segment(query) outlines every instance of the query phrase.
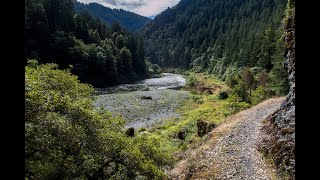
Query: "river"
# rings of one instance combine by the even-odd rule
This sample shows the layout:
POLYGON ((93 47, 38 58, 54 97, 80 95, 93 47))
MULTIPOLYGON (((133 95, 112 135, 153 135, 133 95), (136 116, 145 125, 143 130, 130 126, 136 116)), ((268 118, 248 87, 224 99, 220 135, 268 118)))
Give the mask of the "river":
POLYGON ((190 93, 188 91, 180 90, 185 84, 185 78, 181 75, 169 73, 163 73, 161 78, 152 78, 137 82, 133 84, 124 84, 109 88, 103 89, 97 89, 97 94, 95 102, 95 106, 98 108, 102 106, 114 114, 120 114, 125 121, 126 122, 125 127, 132 127, 136 129, 143 127, 148 128, 157 125, 170 118, 178 118, 180 115, 176 111, 177 108, 184 99, 190 97, 190 93))

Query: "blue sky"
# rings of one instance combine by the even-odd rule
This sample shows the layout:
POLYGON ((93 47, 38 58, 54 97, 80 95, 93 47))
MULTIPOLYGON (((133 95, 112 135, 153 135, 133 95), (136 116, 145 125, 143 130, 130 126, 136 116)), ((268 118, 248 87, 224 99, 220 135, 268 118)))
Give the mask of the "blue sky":
POLYGON ((147 17, 154 16, 158 14, 163 11, 169 7, 171 7, 177 4, 180 0, 78 0, 79 2, 88 3, 92 2, 96 2, 103 5, 107 7, 127 10, 147 17))

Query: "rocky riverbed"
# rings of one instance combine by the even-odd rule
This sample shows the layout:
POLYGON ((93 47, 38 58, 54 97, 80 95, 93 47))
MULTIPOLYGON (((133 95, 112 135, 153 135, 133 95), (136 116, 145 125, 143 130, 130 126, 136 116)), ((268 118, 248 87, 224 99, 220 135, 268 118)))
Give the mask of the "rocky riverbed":
POLYGON ((191 96, 188 91, 178 90, 185 85, 185 78, 181 75, 169 73, 163 73, 161 78, 152 78, 137 82, 133 84, 125 84, 114 87, 103 89, 96 89, 97 96, 95 102, 96 107, 103 107, 115 114, 120 114, 126 122, 126 127, 134 127, 135 129, 143 127, 147 128, 161 123, 169 118, 180 117, 176 110, 183 100, 191 96))

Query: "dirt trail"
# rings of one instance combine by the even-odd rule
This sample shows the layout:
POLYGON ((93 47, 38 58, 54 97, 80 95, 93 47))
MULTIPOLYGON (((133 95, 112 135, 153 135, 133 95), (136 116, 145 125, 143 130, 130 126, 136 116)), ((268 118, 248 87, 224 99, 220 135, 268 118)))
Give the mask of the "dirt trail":
POLYGON ((193 149, 188 150, 184 153, 184 157, 171 171, 167 173, 169 179, 232 179, 237 180, 241 179, 250 180, 265 180, 274 179, 275 175, 275 171, 273 168, 266 164, 261 154, 257 149, 257 145, 264 135, 261 130, 263 120, 280 106, 284 99, 283 97, 267 100, 247 110, 238 113, 227 118, 225 122, 209 133, 207 140, 198 145, 193 149))

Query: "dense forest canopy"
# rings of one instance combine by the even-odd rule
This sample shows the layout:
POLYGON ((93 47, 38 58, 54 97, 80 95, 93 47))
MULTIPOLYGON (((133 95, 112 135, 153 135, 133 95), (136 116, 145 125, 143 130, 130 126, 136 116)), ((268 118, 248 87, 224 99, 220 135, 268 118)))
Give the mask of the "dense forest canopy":
POLYGON ((136 31, 143 27, 146 23, 152 21, 149 18, 136 14, 132 12, 121 9, 111 9, 107 7, 102 6, 101 4, 95 3, 84 4, 76 1, 75 6, 75 12, 79 12, 83 10, 88 10, 89 14, 95 17, 99 17, 105 22, 110 25, 114 22, 117 22, 122 26, 130 31, 136 31))
POLYGON ((119 24, 114 23, 110 26, 106 25, 101 19, 91 17, 87 11, 74 12, 74 0, 26 0, 25 7, 25 50, 27 58, 35 58, 41 63, 53 62, 59 64, 59 68, 68 68, 70 64, 74 67, 71 72, 79 76, 81 81, 86 82, 98 87, 131 81, 135 79, 146 77, 147 73, 147 69, 144 56, 144 46, 143 39, 125 30, 119 24))
POLYGON ((239 68, 247 66, 259 70, 273 71, 281 74, 282 79, 286 79, 285 71, 283 68, 284 56, 283 47, 280 46, 280 23, 283 16, 286 3, 286 0, 250 0, 246 1, 238 0, 182 0, 175 6, 164 11, 144 27, 143 31, 145 38, 146 55, 151 62, 161 65, 159 66, 182 67, 199 71, 205 71, 216 75, 224 80, 239 68))

